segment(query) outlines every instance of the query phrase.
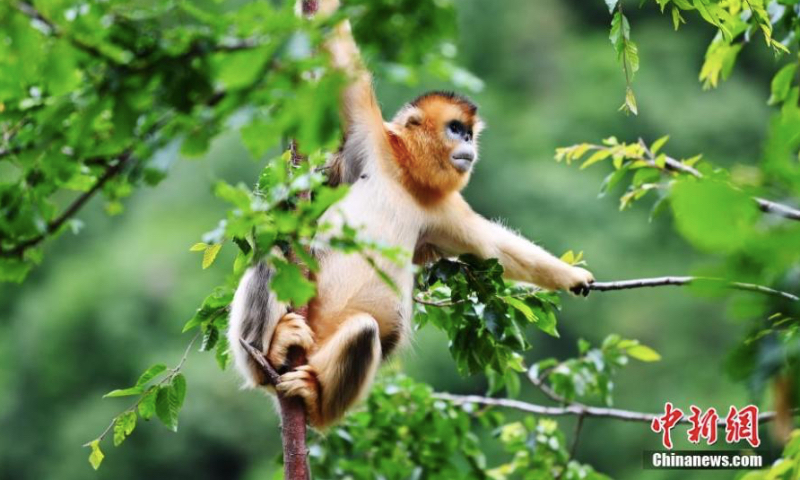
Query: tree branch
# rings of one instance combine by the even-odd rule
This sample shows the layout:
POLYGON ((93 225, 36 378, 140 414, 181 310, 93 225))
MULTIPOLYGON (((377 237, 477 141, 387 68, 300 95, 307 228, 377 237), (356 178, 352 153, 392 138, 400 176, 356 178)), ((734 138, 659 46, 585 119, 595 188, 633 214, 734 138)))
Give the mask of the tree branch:
MULTIPOLYGON (((654 418, 660 418, 660 414, 649 413, 613 408, 599 407, 571 404, 561 407, 545 406, 511 399, 484 397, 476 395, 458 395, 447 393, 435 393, 433 397, 452 402, 456 404, 466 404, 470 403, 482 405, 509 408, 535 414, 547 416, 572 416, 615 419, 623 421, 651 423, 654 418)), ((764 423, 774 420, 777 415, 775 411, 761 412, 758 417, 759 422, 764 423)), ((691 423, 688 416, 684 415, 679 421, 682 425, 691 423)), ((717 428, 724 428, 726 424, 724 418, 717 421, 717 428)), ((792 413, 797 414, 797 410, 792 413)))
POLYGON ((607 282, 595 282, 589 285, 589 289, 595 291, 605 291, 622 290, 640 288, 666 286, 679 286, 688 285, 699 281, 718 282, 727 288, 762 293, 769 295, 778 296, 789 300, 796 301, 800 300, 798 296, 790 293, 777 290, 764 286, 754 284, 738 282, 732 282, 722 279, 703 277, 681 276, 668 276, 664 277, 647 278, 607 282))
POLYGON ((86 52, 93 56, 117 64, 122 63, 115 58, 111 57, 95 46, 87 43, 77 38, 65 35, 63 31, 54 23, 43 15, 34 5, 26 1, 17 1, 16 6, 17 10, 27 16, 32 20, 38 22, 48 30, 50 34, 56 37, 65 39, 77 48, 86 52))
MULTIPOLYGON (((282 433, 284 468, 284 478, 291 480, 310 480, 311 475, 307 457, 308 451, 306 444, 306 418, 307 414, 303 399, 297 396, 286 397, 279 393, 278 397, 280 409, 282 433)), ((276 372, 262 354, 240 339, 243 346, 262 368, 272 383, 276 385, 279 379, 276 372)), ((290 370, 307 362, 305 352, 300 348, 295 347, 290 349, 287 356, 287 360, 290 370)), ((291 161, 292 165, 296 166, 306 160, 299 152, 296 141, 292 139, 290 143, 291 161)), ((303 0, 301 9, 304 16, 311 16, 317 11, 318 5, 315 0, 303 0)), ((303 266, 295 251, 289 251, 288 260, 301 267, 305 276, 309 276, 309 270, 303 266)), ((295 309, 296 313, 304 318, 308 318, 308 305, 295 309)), ((298 194, 299 200, 310 200, 310 192, 305 191, 298 194)))
MULTIPOLYGON (((589 285, 589 290, 598 292, 667 286, 683 286, 702 281, 718 283, 727 288, 766 294, 783 298, 793 301, 799 301, 800 297, 794 294, 751 283, 733 282, 722 279, 707 277, 679 276, 667 276, 663 277, 647 278, 605 282, 595 282, 589 285)), ((419 296, 414 296, 413 301, 419 304, 436 307, 450 307, 464 301, 436 301, 424 299, 419 296)))
MULTIPOLYGON (((752 197, 762 212, 778 215, 791 220, 800 220, 800 210, 794 208, 787 205, 778 203, 773 201, 757 197, 752 197)), ((664 155, 665 162, 664 167, 669 170, 681 172, 689 174, 697 178, 703 178, 704 176, 700 171, 674 158, 664 155)), ((659 168, 655 162, 655 157, 642 138, 639 138, 639 142, 648 158, 642 159, 650 166, 654 168, 659 168)))
POLYGON ((132 149, 128 149, 117 157, 117 163, 108 167, 104 173, 100 176, 92 187, 78 197, 57 217, 48 223, 44 231, 40 234, 18 243, 11 248, 7 250, 0 249, 0 257, 11 257, 20 256, 28 249, 38 244, 50 235, 58 231, 64 223, 72 217, 109 181, 122 172, 125 166, 132 157, 132 149))
MULTIPOLYGON (((302 398, 294 396, 289 397, 277 392, 281 418, 281 427, 284 457, 284 478, 292 480, 308 480, 310 476, 307 460, 305 409, 302 398)), ((239 341, 242 346, 262 370, 268 380, 269 384, 274 387, 278 384, 280 376, 263 354, 240 337, 239 341)))
POLYGON ((754 199, 758 205, 759 208, 762 212, 774 214, 793 220, 800 220, 800 210, 778 203, 758 197, 754 197, 754 199))

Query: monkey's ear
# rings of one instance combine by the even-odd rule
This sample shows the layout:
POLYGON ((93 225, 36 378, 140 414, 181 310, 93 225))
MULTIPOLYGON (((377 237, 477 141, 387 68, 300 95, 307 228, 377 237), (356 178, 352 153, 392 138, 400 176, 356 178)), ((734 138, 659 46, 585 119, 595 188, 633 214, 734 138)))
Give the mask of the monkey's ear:
POLYGON ((408 105, 400 110, 394 118, 394 123, 403 127, 410 128, 421 125, 423 120, 423 112, 418 107, 408 105))
POLYGON ((415 112, 412 112, 405 120, 404 125, 407 127, 421 126, 422 122, 422 117, 421 112, 415 109, 415 112))

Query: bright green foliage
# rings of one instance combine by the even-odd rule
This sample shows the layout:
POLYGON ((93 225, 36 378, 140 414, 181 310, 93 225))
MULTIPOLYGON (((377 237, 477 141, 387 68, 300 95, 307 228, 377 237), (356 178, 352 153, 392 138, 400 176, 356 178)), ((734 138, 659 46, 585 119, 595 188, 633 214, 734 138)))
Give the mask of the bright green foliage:
POLYGON ((326 479, 350 478, 355 480, 375 478, 377 472, 386 480, 415 478, 438 479, 491 479, 496 480, 553 478, 602 480, 608 478, 594 472, 591 468, 570 460, 564 436, 553 419, 526 417, 523 421, 503 424, 503 414, 494 411, 478 410, 471 404, 458 406, 436 397, 430 387, 401 375, 387 375, 376 384, 363 409, 349 415, 344 424, 327 433, 324 438, 318 438, 310 448, 311 466, 315 478, 326 479), (488 427, 510 457, 508 462, 495 467, 487 467, 483 452, 486 448, 472 430, 488 427))
MULTIPOLYGON (((270 263, 277 271, 273 286, 279 297, 298 306, 312 298, 315 286, 284 255, 290 248, 314 272, 319 266, 304 250, 330 226, 318 224, 320 215, 347 191, 326 186, 321 166, 340 138, 337 97, 344 80, 329 68, 326 56, 317 54, 322 38, 338 18, 306 21, 294 17, 292 1, 217 2, 200 0, 154 2, 39 0, 0 3, 0 281, 21 281, 42 258, 42 242, 67 230, 78 234, 82 225, 74 215, 92 196, 104 196, 108 215, 123 212, 123 200, 141 186, 158 184, 167 175, 176 150, 188 158, 202 156, 219 133, 237 129, 249 153, 264 166, 252 186, 217 181, 213 193, 228 206, 227 214, 190 249, 199 252, 198 267, 214 270, 235 250, 229 278, 205 299, 183 330, 197 330, 183 358, 173 369, 159 363, 147 369, 132 387, 111 391, 106 397, 135 397, 134 403, 112 419, 108 429, 90 443, 89 463, 97 469, 104 457, 99 444, 109 433, 118 446, 135 430, 138 419, 156 418, 175 431, 188 386, 181 370, 191 347, 213 352, 221 369, 230 363, 225 329, 233 289, 246 268, 259 260, 270 263), (308 160, 297 164, 286 149, 292 137, 308 160)), ((764 219, 751 196, 800 198, 800 119, 797 56, 784 57, 771 84, 770 103, 780 108, 771 123, 761 168, 737 165, 726 170, 695 158, 675 160, 663 152, 667 139, 627 144, 610 137, 602 145, 582 144, 558 151, 566 162, 585 158, 582 168, 610 162, 612 170, 601 187, 604 194, 629 179, 620 207, 630 207, 653 191, 658 197, 653 211, 672 211, 677 232, 699 250, 716 258, 712 273, 796 291, 800 233, 796 224, 764 219)), ((562 434, 553 420, 528 417, 504 426, 495 413, 454 405, 437 398, 428 387, 399 376, 378 384, 363 411, 355 412, 311 449, 317 478, 374 478, 377 471, 386 478, 605 478, 571 460, 562 434), (511 457, 510 462, 488 469, 475 431, 491 427, 511 457)), ((485 373, 494 392, 505 386, 512 396, 519 390, 522 355, 530 346, 525 333, 531 325, 556 337, 557 296, 505 282, 497 261, 464 257, 440 262, 422 274, 416 315, 420 326, 430 322, 447 333, 451 352, 462 374, 485 373)), ((372 70, 391 80, 414 84, 424 71, 463 88, 480 89, 481 81, 454 64, 455 7, 453 0, 376 2, 349 0, 341 14, 349 17, 372 70)), ((800 34, 796 1, 655 0, 663 13, 667 8, 676 29, 697 14, 717 30, 699 74, 704 86, 713 87, 730 75, 747 40, 759 35, 776 52, 795 50, 800 34)), ((749 307, 750 335, 731 358, 732 369, 758 393, 776 374, 795 379, 800 371, 796 306, 767 301, 749 307)), ((611 404, 612 376, 631 358, 654 362, 660 355, 644 345, 612 335, 597 349, 580 341, 578 358, 561 361, 544 359, 527 373, 567 400, 589 396, 611 404)), ((640 59, 621 1, 605 0, 611 16, 610 40, 625 73, 626 93, 622 111, 638 113, 632 84, 640 59)), ((380 266, 407 258, 408 252, 364 238, 357 229, 347 225, 323 246, 363 256, 388 283, 380 266)), ((763 474, 764 478, 797 477, 797 436, 786 448, 786 460, 763 474)), ((564 259, 578 264, 581 255, 571 254, 564 259)))
MULTIPOLYGON (((767 45, 777 53, 789 53, 791 39, 800 36, 800 12, 795 11, 797 2, 790 0, 785 2, 762 0, 729 1, 725 0, 654 0, 663 14, 668 7, 675 30, 687 21, 682 14, 686 12, 697 13, 703 20, 717 28, 717 34, 708 46, 699 77, 705 88, 714 88, 731 74, 739 53, 750 38, 756 35, 762 35, 767 45)), ((630 38, 630 26, 627 18, 623 13, 623 0, 604 0, 612 15, 610 38, 624 69, 626 84, 625 101, 620 110, 637 115, 638 109, 632 87, 633 76, 640 66, 637 46, 630 38)))
MULTIPOLYGON (((796 155, 800 145, 796 139, 797 127, 792 134, 774 127, 772 131, 781 130, 782 148, 791 152, 772 160, 787 168, 775 170, 775 175, 769 175, 770 159, 765 165, 766 174, 744 166, 735 166, 729 171, 701 160, 700 155, 684 160, 673 159, 664 152, 666 136, 649 145, 642 141, 628 144, 611 137, 599 145, 585 143, 558 149, 555 159, 569 163, 583 159, 582 169, 609 160, 613 168, 601 185, 601 197, 627 178, 630 183, 620 200, 620 209, 628 208, 651 192, 658 196, 651 209, 651 216, 664 211, 672 211, 675 229, 697 249, 712 255, 723 256, 714 264, 707 263, 701 273, 717 277, 747 281, 789 291, 797 291, 798 284, 792 273, 800 264, 800 222, 771 219, 760 212, 754 198, 770 192, 793 192, 800 196, 800 183, 794 182, 793 173, 797 168, 789 158, 796 155)), ((767 302, 749 298, 738 304, 736 316, 751 320, 749 339, 730 356, 728 371, 736 378, 748 382, 754 392, 762 391, 770 377, 780 374, 795 377, 800 369, 800 354, 794 329, 784 330, 800 312, 797 305, 780 301, 767 302)), ((776 122, 785 122, 797 111, 797 97, 784 104, 776 122)), ((780 78, 773 82, 773 97, 781 98, 785 80, 780 78)), ((697 289, 706 293, 719 294, 719 289, 710 284, 698 284, 697 289)), ((772 142, 779 141, 773 134, 772 142)))
POLYGON ((556 312, 559 307, 559 299, 555 294, 506 283, 502 277, 503 269, 495 259, 482 260, 470 255, 463 255, 457 260, 444 259, 431 266, 422 276, 421 285, 425 289, 419 296, 425 303, 417 302, 416 320, 420 328, 429 322, 447 333, 451 353, 462 375, 486 372, 492 384, 491 391, 496 391, 505 384, 513 394, 519 389, 518 372, 524 371, 521 353, 530 348, 525 332, 531 323, 547 334, 557 337, 556 322, 556 312))
MULTIPOLYGON (((768 103, 778 107, 770 124, 762 161, 721 167, 702 160, 700 155, 685 160, 673 158, 664 153, 665 136, 648 146, 642 139, 635 143, 624 143, 611 136, 600 145, 583 143, 557 150, 556 159, 567 163, 583 159, 582 169, 611 159, 613 170, 600 186, 602 196, 627 178, 629 185, 620 202, 621 210, 653 192, 658 196, 651 214, 672 210, 675 229, 697 249, 713 259, 705 261, 701 273, 717 277, 748 281, 795 293, 800 287, 796 273, 800 267, 800 222, 778 216, 773 208, 764 206, 763 198, 783 200, 796 207, 800 191, 800 79, 797 75, 800 44, 800 12, 797 1, 766 1, 656 0, 662 10, 671 7, 676 29, 684 20, 681 12, 696 10, 705 21, 714 25, 718 31, 708 48, 699 76, 706 88, 716 86, 731 75, 739 53, 751 37, 759 34, 776 53, 792 53, 789 62, 779 66, 771 82, 768 103)), ((800 371, 800 353, 797 320, 800 310, 797 303, 774 298, 762 299, 741 298, 729 309, 736 318, 747 321, 747 336, 729 357, 727 369, 732 378, 746 383, 756 397, 774 382, 775 402, 796 405, 800 390, 794 381, 800 371)), ((765 472, 749 474, 744 478, 797 478, 797 434, 784 452, 787 458, 765 472)), ((561 386, 551 378, 552 388, 568 398, 573 382, 561 386)), ((629 355, 652 358, 652 352, 640 350, 629 355)), ((713 293, 713 288, 701 286, 702 293, 713 293)))
MULTIPOLYGON (((98 437, 85 445, 91 447, 89 461, 94 468, 98 468, 104 456, 100 449, 99 444, 109 432, 113 432, 113 446, 120 446, 133 431, 139 417, 147 421, 155 415, 169 429, 177 432, 178 422, 178 416, 186 396, 187 382, 181 370, 189 352, 188 348, 179 364, 174 368, 169 368, 162 364, 153 365, 143 372, 134 386, 128 388, 114 390, 105 395, 104 398, 139 396, 135 403, 112 419, 108 428, 98 437)), ((190 349, 197 337, 189 345, 190 349)), ((227 347, 224 353, 227 357, 227 347)))
POLYGON ((128 411, 115 419, 114 424, 114 436, 113 440, 114 446, 119 446, 124 441, 126 437, 130 435, 136 426, 137 416, 136 411, 128 411))
POLYGON ((593 348, 584 340, 578 341, 579 357, 562 361, 552 358, 542 360, 534 364, 528 371, 528 375, 535 384, 546 382, 554 393, 568 402, 589 397, 597 398, 607 405, 612 405, 614 384, 612 378, 622 366, 626 366, 630 357, 645 362, 659 361, 661 357, 657 352, 635 340, 623 339, 614 334, 608 336, 599 348, 593 348))
POLYGON ((522 421, 507 424, 497 428, 497 434, 506 452, 512 454, 512 459, 507 463, 487 471, 488 477, 494 480, 560 478, 574 480, 609 480, 607 476, 597 473, 589 466, 570 460, 564 435, 558 428, 558 423, 554 419, 527 417, 522 421))
POLYGON ((626 84, 626 90, 625 101, 619 109, 628 113, 638 114, 638 109, 632 87, 633 78, 635 74, 639 69, 639 63, 638 46, 630 39, 630 25, 626 16, 623 14, 621 1, 617 3, 618 8, 617 12, 613 14, 610 33, 609 37, 613 46, 622 65, 625 76, 626 84))
MULTIPOLYGON (((762 391, 767 387, 772 377, 777 376, 788 378, 795 378, 796 372, 800 371, 800 354, 798 354, 798 345, 800 345, 800 321, 795 317, 790 317, 780 313, 776 313, 770 316, 766 321, 751 324, 751 331, 742 344, 737 347, 727 359, 726 370, 731 377, 739 381, 746 382, 750 388, 756 391, 762 391)), ((800 391, 800 387, 790 381, 788 394, 796 396, 800 391)))
POLYGON ((471 421, 465 409, 435 398, 430 387, 399 375, 383 378, 374 387, 364 409, 350 414, 343 424, 315 441, 310 450, 312 469, 315 478, 326 479, 350 478, 355 479, 374 479, 377 471, 387 480, 412 478, 451 479, 484 478, 485 460, 476 436, 471 431, 471 421))
MULTIPOLYGON (((41 261, 41 244, 46 238, 71 228, 76 233, 82 225, 73 216, 95 193, 104 195, 110 215, 123 211, 121 200, 140 186, 158 184, 168 172, 169 163, 155 154, 168 146, 179 144, 182 156, 193 157, 204 154, 215 136, 226 129, 240 128, 244 142, 258 159, 276 148, 282 139, 295 137, 305 152, 334 148, 339 138, 337 98, 343 79, 328 67, 325 55, 313 55, 333 21, 308 21, 295 17, 292 0, 280 2, 255 1, 238 8, 222 2, 203 1, 127 2, 82 2, 43 0, 32 2, 2 2, 0 14, 0 161, 0 281, 21 281, 33 265, 41 261)), ((422 2, 406 0, 399 11, 392 5, 392 15, 381 15, 369 1, 350 1, 346 11, 353 19, 361 45, 385 62, 402 62, 395 65, 424 65, 443 78, 471 79, 467 73, 451 64, 455 48, 448 40, 454 28, 454 9, 450 2, 422 2), (416 49, 397 50, 405 38, 413 38, 416 49), (422 7, 427 22, 419 23, 414 17, 422 7)), ((210 267, 221 247, 221 242, 205 242, 202 266, 210 267)), ((236 222, 227 231, 236 238, 245 237, 236 222)), ((294 227, 289 224, 281 226, 284 233, 294 227)))
POLYGON ((783 452, 782 458, 778 460, 768 469, 750 472, 740 477, 739 480, 792 480, 800 477, 800 430, 796 430, 792 432, 790 439, 786 445, 783 452))
POLYGON ((89 461, 92 467, 96 470, 99 468, 104 458, 104 455, 101 450, 99 446, 99 440, 93 440, 88 446, 92 449, 89 457, 89 461))
POLYGON ((707 181, 699 182, 688 179, 674 183, 672 194, 672 205, 678 231, 698 248, 711 252, 730 252, 741 248, 749 243, 759 216, 755 202, 745 193, 721 182, 707 181))

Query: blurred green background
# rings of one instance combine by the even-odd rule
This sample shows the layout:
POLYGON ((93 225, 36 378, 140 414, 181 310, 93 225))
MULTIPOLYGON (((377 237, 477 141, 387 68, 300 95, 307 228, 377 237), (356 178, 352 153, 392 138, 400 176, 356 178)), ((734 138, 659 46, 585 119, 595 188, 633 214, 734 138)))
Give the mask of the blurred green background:
MULTIPOLYGON (((170 175, 158 188, 138 191, 127 201, 125 214, 108 218, 99 199, 78 215, 87 224, 77 237, 67 233, 49 245, 46 260, 23 285, 1 285, 0 298, 0 479, 263 479, 272 473, 281 442, 271 401, 259 392, 241 391, 235 374, 219 370, 211 354, 191 353, 186 369, 190 390, 176 435, 153 422, 141 423, 122 449, 106 448, 107 459, 100 471, 93 472, 80 445, 100 434, 114 414, 128 406, 126 399, 100 399, 104 392, 133 383, 140 372, 154 362, 177 363, 189 339, 179 331, 205 295, 223 279, 233 258, 233 248, 223 249, 219 260, 208 271, 201 271, 199 255, 187 250, 203 233, 213 228, 226 209, 210 192, 215 179, 253 184, 259 169, 233 131, 216 139, 209 154, 201 160, 180 159, 176 148, 162 151, 158 161, 172 163, 170 175)), ((703 91, 696 77, 713 30, 696 18, 679 33, 672 32, 671 21, 648 6, 643 12, 629 8, 633 39, 639 44, 642 67, 635 84, 641 115, 629 118, 616 111, 624 96, 624 77, 607 37, 610 18, 602 1, 548 0, 505 2, 459 1, 459 61, 486 82, 482 93, 473 95, 488 126, 482 138, 482 159, 465 194, 478 212, 504 221, 557 254, 581 249, 598 280, 689 274, 704 261, 670 228, 668 215, 648 222, 647 201, 624 213, 618 211, 618 194, 597 199, 603 169, 580 170, 553 162, 555 147, 614 135, 629 141, 641 136, 649 142, 669 132, 671 152, 688 157, 700 152, 719 165, 751 161, 759 155, 769 112, 766 105, 772 60, 763 44, 745 50, 732 78, 714 91, 703 91)), ((558 340, 532 330, 529 362, 548 356, 574 357, 579 336, 595 342, 614 332, 654 347, 664 358, 657 364, 634 363, 621 374, 616 387, 616 407, 659 412, 668 400, 685 409, 692 403, 721 410, 750 401, 743 386, 730 382, 721 371, 724 359, 745 328, 726 316, 727 301, 699 298, 683 288, 593 294, 587 299, 565 298, 558 340)), ((642 449, 660 448, 659 437, 645 425, 589 418, 585 423, 576 458, 617 479, 731 478, 732 472, 642 471, 642 449)), ((442 335, 429 327, 418 332, 412 346, 395 360, 405 372, 439 390, 457 393, 484 393, 484 379, 459 377, 442 335)), ((377 78, 384 114, 389 117, 403 102, 429 88, 449 87, 435 82, 402 88, 377 78)), ((545 400, 525 387, 521 399, 537 402, 545 400)), ((564 430, 570 435, 574 419, 562 419, 564 430)), ((487 446, 491 464, 498 454, 487 446)))

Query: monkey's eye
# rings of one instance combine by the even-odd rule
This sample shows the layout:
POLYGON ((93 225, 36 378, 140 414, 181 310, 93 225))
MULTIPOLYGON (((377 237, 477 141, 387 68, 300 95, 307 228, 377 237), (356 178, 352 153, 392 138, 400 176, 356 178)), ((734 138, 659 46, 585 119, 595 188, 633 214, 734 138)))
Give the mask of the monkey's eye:
POLYGON ((449 132, 458 136, 463 136, 466 132, 466 128, 464 124, 459 121, 455 120, 448 123, 447 128, 449 132))
POLYGON ((453 120, 447 124, 446 129, 448 136, 449 136, 455 139, 462 139, 467 141, 467 142, 471 141, 472 133, 470 129, 462 122, 457 120, 453 120))

